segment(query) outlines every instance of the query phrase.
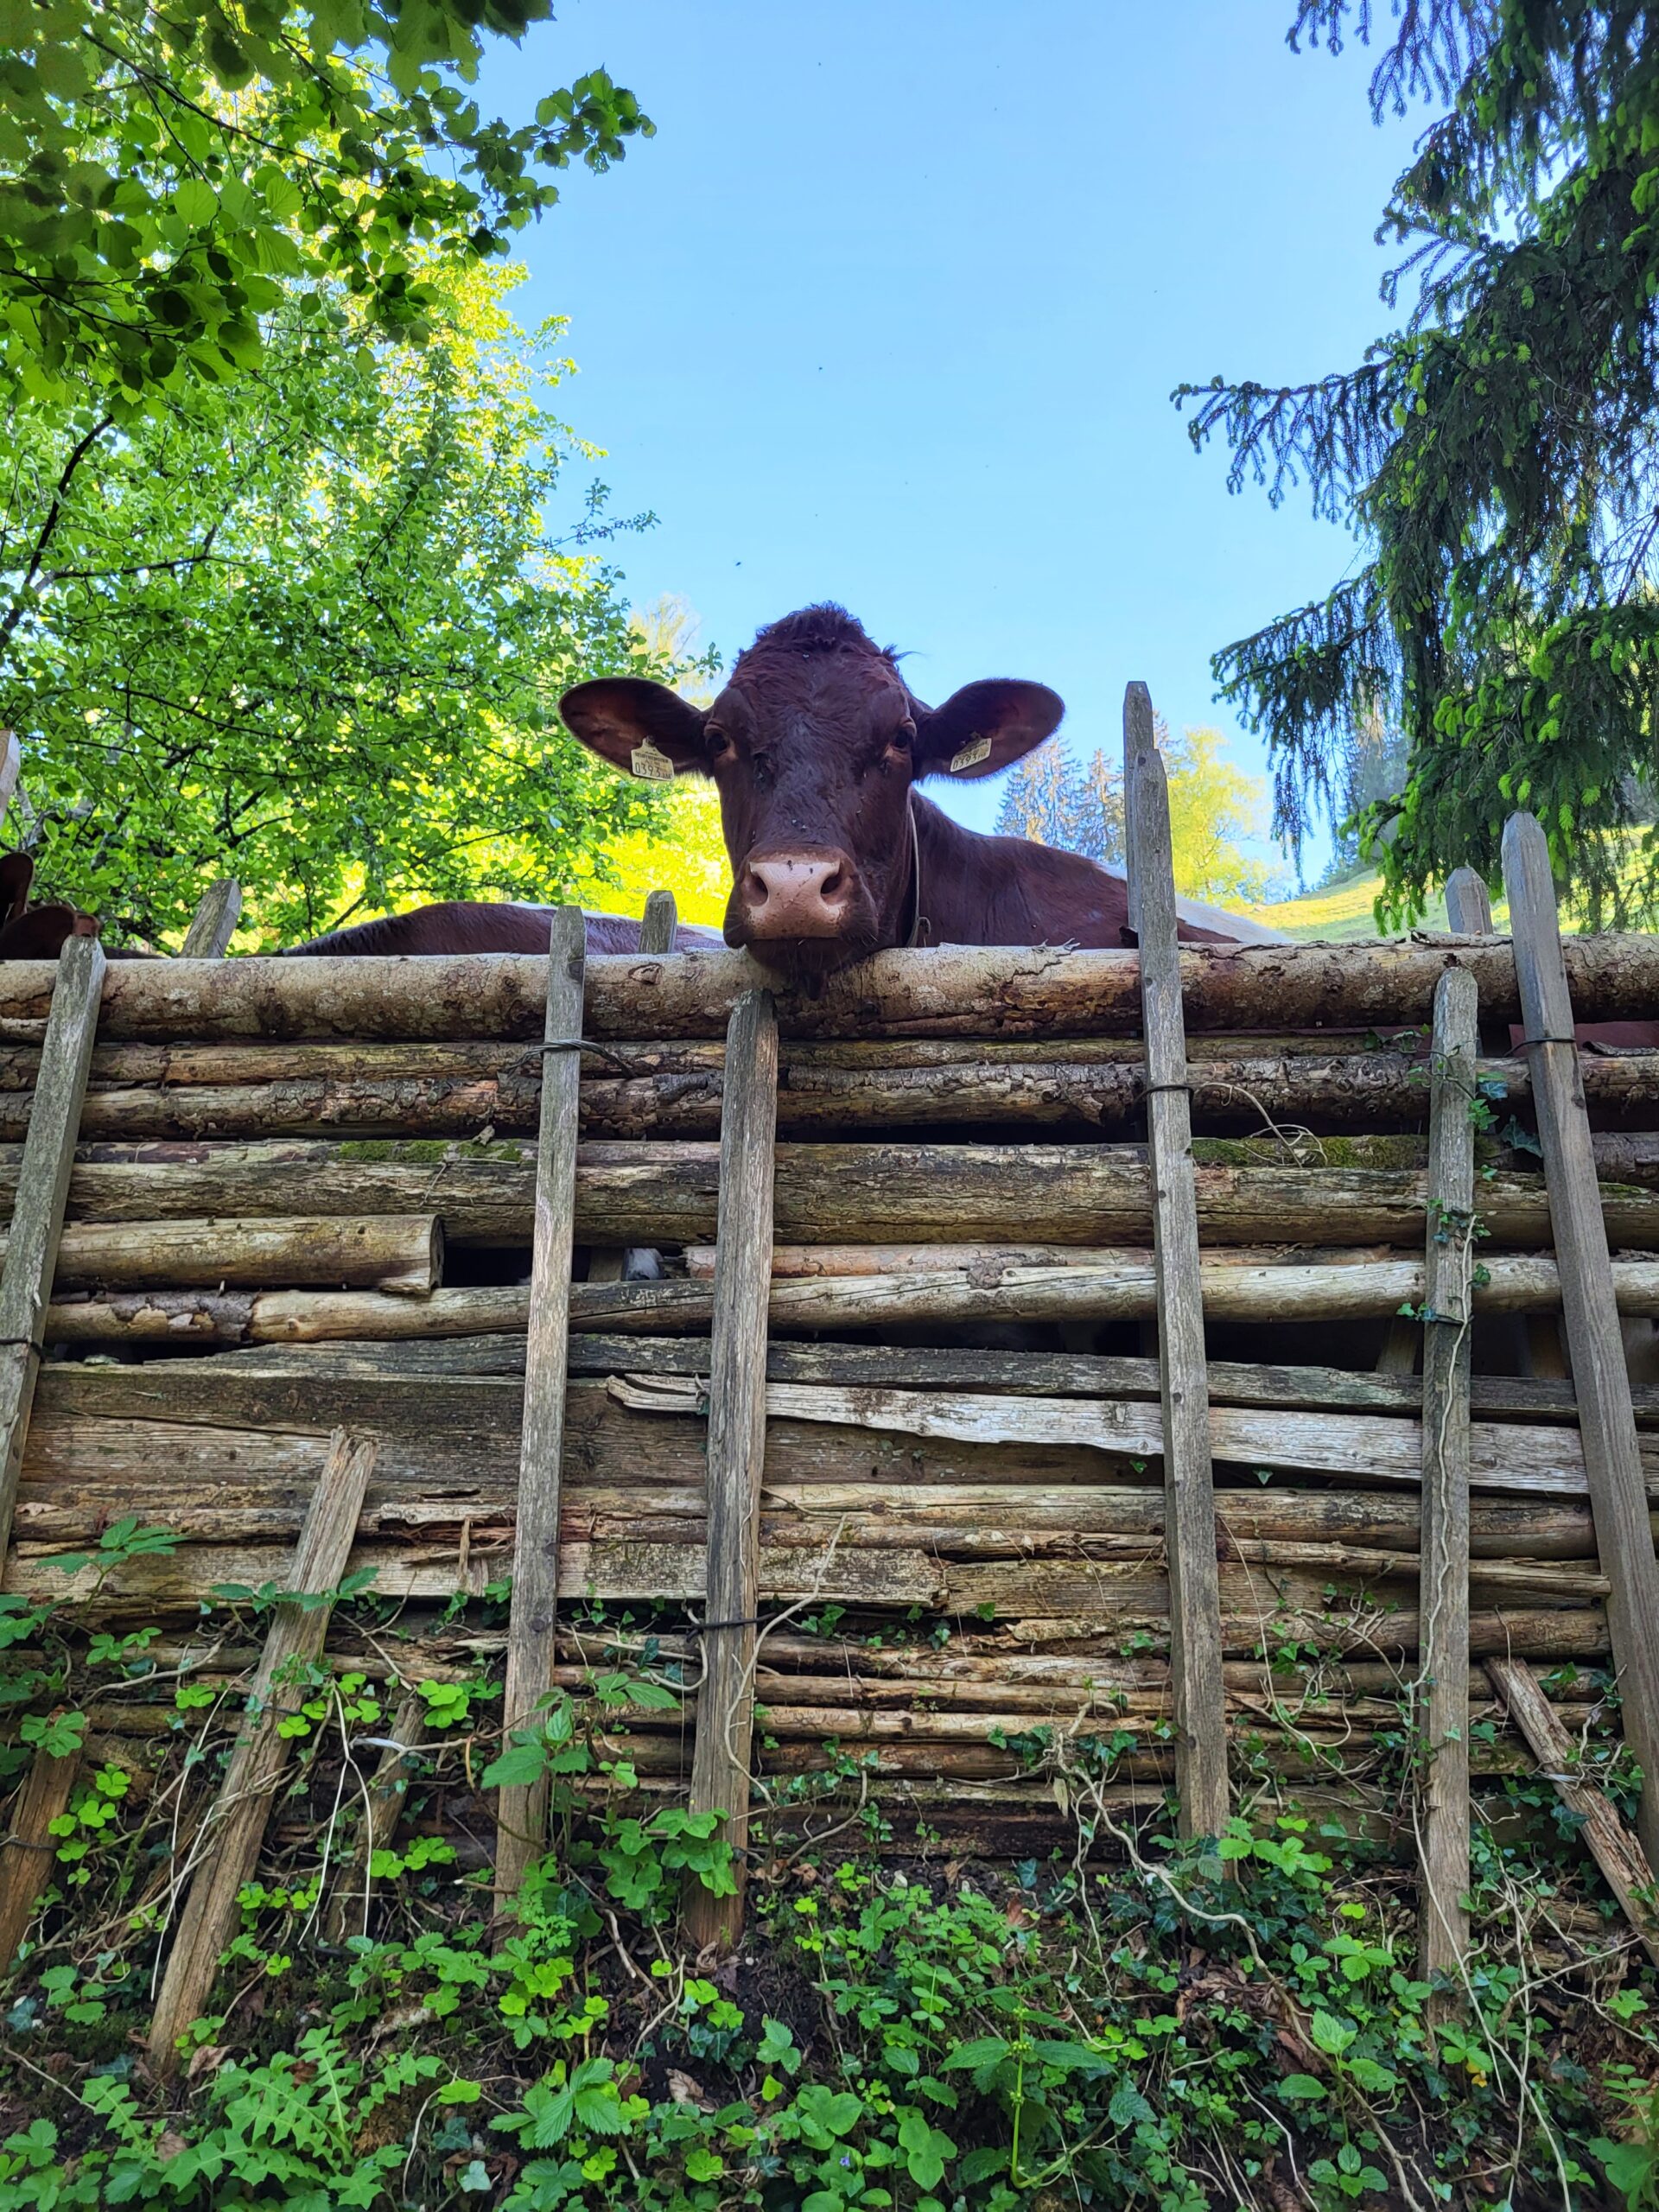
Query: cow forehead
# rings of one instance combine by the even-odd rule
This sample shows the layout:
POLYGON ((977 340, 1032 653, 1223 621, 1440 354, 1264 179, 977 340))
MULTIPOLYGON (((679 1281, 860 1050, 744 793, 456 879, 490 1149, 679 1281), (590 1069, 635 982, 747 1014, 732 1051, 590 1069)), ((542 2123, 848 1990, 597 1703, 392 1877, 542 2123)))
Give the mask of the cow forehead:
POLYGON ((857 741, 876 728, 887 728, 902 718, 910 705, 906 687, 889 661, 875 652, 752 652, 744 658, 710 712, 713 722, 734 725, 744 735, 807 743, 814 740, 857 741))

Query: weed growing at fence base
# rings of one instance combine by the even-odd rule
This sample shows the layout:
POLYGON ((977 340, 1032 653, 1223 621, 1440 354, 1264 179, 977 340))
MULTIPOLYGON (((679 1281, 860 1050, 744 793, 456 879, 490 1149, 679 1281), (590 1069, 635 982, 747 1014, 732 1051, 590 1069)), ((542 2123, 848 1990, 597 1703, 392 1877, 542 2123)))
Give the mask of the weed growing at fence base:
MULTIPOLYGON (((0 2005, 0 2211, 151 2204, 186 2212, 410 2212, 474 2205, 496 2212, 1119 2212, 1266 2211, 1659 2204, 1659 1990, 1544 1779, 1510 1776, 1476 1831, 1475 1954, 1456 2007, 1433 2024, 1415 1965, 1416 1884, 1402 1857, 1297 1811, 1269 1766, 1240 1782, 1256 1809, 1211 1847, 1183 1849, 1162 1816, 1120 1827, 1107 1789, 1138 1735, 1001 1737, 1065 1817, 1071 1840, 1014 1867, 972 1865, 905 1818, 901 1787, 871 1798, 866 1752, 830 1745, 827 1770, 781 1783, 750 1874, 747 1938, 731 1960, 685 1956, 676 1928, 687 1884, 728 1890, 734 1870, 714 1824, 635 1771, 627 1722, 673 1720, 678 1672, 639 1637, 501 1745, 498 1685, 486 1668, 411 1681, 426 1713, 393 1846, 372 1855, 373 1902, 340 1917, 365 1770, 385 1746, 388 1620, 358 1599, 365 1662, 319 1666, 292 1700, 293 1772, 212 1999, 170 2088, 156 2086, 143 2059, 155 1969, 177 1914, 193 1824, 220 1772, 237 1698, 213 1667, 226 1630, 170 1672, 176 1723, 132 1773, 104 1755, 75 1701, 124 1683, 155 1707, 153 1630, 72 1642, 45 1605, 0 1605, 0 1685, 22 1719, 10 1766, 84 1744, 91 1752, 55 1834, 55 1876, 0 2005), (491 1924, 490 1791, 548 1773, 556 1847, 532 1872, 512 1923, 491 1924)), ((1374 1738, 1409 1802, 1409 1728, 1374 1738)), ((161 1541, 136 1524, 111 1532, 111 1554, 161 1541)), ((231 1632, 245 1635, 266 1606, 251 1592, 231 1632)))
MULTIPOLYGON (((157 2204, 188 2209, 476 2206, 571 2212, 1056 2212, 1063 2205, 1156 2208, 1587 2204, 1608 2177, 1633 2208, 1652 2203, 1659 2174, 1659 2056, 1648 2026, 1654 1990, 1617 1923, 1577 1898, 1570 1851, 1539 1834, 1483 1853, 1478 1916, 1486 1934, 1459 2020, 1431 2031, 1411 1963, 1412 1885, 1375 1851, 1285 1814, 1224 1840, 1224 1875, 1143 1834, 1136 1864, 1030 1863, 1012 1870, 804 1855, 758 1868, 748 1942, 727 1963, 683 1957, 672 1926, 683 1881, 727 1879, 728 1860, 687 1817, 595 1807, 534 1874, 511 1933, 492 1942, 486 1887, 439 1848, 387 1854, 373 1930, 332 1950, 319 1941, 318 1884, 252 1888, 212 2017, 196 2026, 179 2089, 156 2091, 138 2056, 149 2001, 145 1939, 119 1916, 99 1927, 86 1902, 22 1965, 4 2015, 0 2209, 157 2204)), ((105 1846, 78 1830, 74 1875, 105 1846)))

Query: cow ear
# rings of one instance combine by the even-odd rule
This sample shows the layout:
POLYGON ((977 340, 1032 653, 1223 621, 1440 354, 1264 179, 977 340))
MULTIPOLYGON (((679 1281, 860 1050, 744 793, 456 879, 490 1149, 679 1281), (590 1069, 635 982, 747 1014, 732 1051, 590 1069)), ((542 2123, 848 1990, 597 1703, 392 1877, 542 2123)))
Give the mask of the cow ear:
POLYGON ((26 853, 16 852, 0 856, 0 921, 15 920, 25 911, 35 865, 32 857, 26 853))
POLYGON ((665 686, 641 677, 597 678, 572 688, 561 700, 560 711, 567 725, 584 746, 613 766, 645 780, 668 781, 676 773, 705 767, 704 712, 665 686))
POLYGON ((913 753, 918 775, 943 772, 969 779, 990 776, 1025 757, 1054 732, 1065 712, 1064 702, 1053 690, 1034 682, 988 678, 964 686, 938 708, 919 715, 913 753))

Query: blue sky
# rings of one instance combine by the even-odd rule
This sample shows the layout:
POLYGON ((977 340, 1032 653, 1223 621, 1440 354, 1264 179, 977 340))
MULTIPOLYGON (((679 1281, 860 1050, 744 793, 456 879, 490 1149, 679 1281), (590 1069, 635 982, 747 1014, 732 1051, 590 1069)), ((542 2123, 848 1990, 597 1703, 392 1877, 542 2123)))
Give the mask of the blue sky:
MULTIPOLYGON (((560 207, 524 238, 520 316, 565 314, 581 376, 563 393, 569 419, 609 454, 601 470, 619 513, 654 508, 660 524, 619 551, 635 601, 683 594, 728 658, 762 622, 811 599, 839 599, 883 642, 904 646, 917 692, 936 700, 975 677, 1027 675, 1062 691, 1072 745, 1118 747, 1123 683, 1141 677, 1173 723, 1220 722, 1241 765, 1261 771, 1261 748, 1213 702, 1210 652, 1333 582, 1353 549, 1300 503, 1226 495, 1220 457, 1196 458, 1166 396, 1175 384, 1221 373, 1292 382, 1351 365, 1388 321, 1376 292, 1387 255, 1371 239, 1389 188, 1425 117, 1373 129, 1364 99, 1367 56, 1288 53, 1289 0, 1197 0, 1160 10, 1116 0, 563 0, 558 19, 492 59, 481 95, 516 118, 544 91, 597 64, 634 89, 658 130, 605 177, 570 174, 560 207)), ((941 791, 964 821, 990 826, 995 784, 941 791)))

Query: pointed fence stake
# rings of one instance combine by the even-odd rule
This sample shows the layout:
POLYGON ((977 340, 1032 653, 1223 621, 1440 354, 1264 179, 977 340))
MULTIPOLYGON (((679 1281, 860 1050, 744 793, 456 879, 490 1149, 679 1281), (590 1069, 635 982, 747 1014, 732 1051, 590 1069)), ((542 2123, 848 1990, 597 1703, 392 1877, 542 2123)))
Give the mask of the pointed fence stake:
MULTIPOLYGON (((534 1236, 520 1462, 504 1697, 503 1739, 535 1729, 540 1704, 553 1686, 556 1650, 561 1478, 566 1395, 581 1053, 585 976, 585 923, 580 909, 564 906, 552 916, 544 1033, 549 1049, 543 1052, 534 1215, 534 1236)), ((495 1893, 498 1913, 512 1906, 528 1866, 547 1849, 550 1783, 544 1774, 534 1783, 499 1790, 495 1893)))
POLYGON ((1503 840, 1505 883, 1567 1343, 1601 1571, 1608 1578, 1607 1623, 1619 1685, 1624 1735, 1644 1777, 1637 1826, 1649 1866, 1659 1872, 1659 1576, 1578 1054, 1546 836, 1536 819, 1522 812, 1510 818, 1503 840))
POLYGON ((292 1749, 279 1727, 313 1694, 305 1676, 323 1654, 334 1592, 343 1580, 377 1446, 337 1430, 305 1517, 291 1569, 290 1591, 323 1603, 277 1605, 219 1793, 191 1850, 196 1865, 176 1929, 151 2024, 149 2048, 151 2067, 164 2078, 178 2066, 178 2041, 203 2013, 213 1992, 221 1955, 237 1930, 239 1893, 254 1875, 268 1820, 292 1749))
POLYGON ((57 1840, 51 1834, 51 1822, 67 1812, 83 1758, 79 1750, 55 1758, 39 1751, 14 1797, 3 1847, 0 1847, 0 1974, 10 1968, 33 1917, 39 1897, 55 1873, 57 1840))
POLYGON ((221 879, 212 885, 201 899, 190 922, 179 956, 184 958, 217 959, 223 957, 239 920, 242 900, 241 886, 233 879, 221 879))
POLYGON ((21 749, 16 733, 7 730, 0 733, 0 824, 3 823, 12 800, 17 791, 21 772, 21 749))
POLYGON ((707 1446, 706 1603, 690 1808, 725 1815, 723 1834, 735 1853, 736 1896, 717 1898, 699 1884, 687 1889, 684 1910, 686 1934, 696 1949, 734 1945, 742 1929, 760 1589, 760 1515, 765 1452, 768 1304, 772 1250, 773 1165, 778 1077, 778 1032, 772 995, 757 988, 740 999, 728 1027, 725 1068, 707 1446))
POLYGON ((1449 929, 1454 933, 1461 935, 1491 935, 1493 927, 1490 894, 1485 882, 1474 869, 1465 867, 1455 869, 1446 881, 1445 894, 1449 929))
POLYGON ((104 951, 95 938, 70 938, 60 957, 0 1283, 0 1561, 9 1550, 22 1457, 42 1349, 41 1338, 54 1274, 74 1153, 98 1020, 105 964, 104 951))
MULTIPOLYGON (((591 1248, 586 1279, 591 1282, 611 1282, 638 1279, 654 1279, 661 1273, 656 1252, 649 1248, 591 1248)), ((659 887, 648 894, 642 919, 639 950, 643 955, 665 955, 674 952, 677 932, 677 910, 673 893, 659 887)))
POLYGON ((1420 1670, 1423 1685, 1425 1777, 1421 1801, 1421 1974, 1455 1982, 1466 1949, 1471 1827, 1468 1745, 1471 1349, 1474 1253, 1474 1122, 1478 992, 1469 972, 1452 969, 1437 985, 1433 1025, 1423 1344, 1420 1670))
POLYGON ((1230 1812, 1217 1538, 1191 1113, 1166 785, 1163 762, 1155 745, 1151 700, 1145 685, 1132 683, 1126 693, 1124 715, 1128 875, 1132 921, 1139 935, 1165 1458, 1166 1541, 1170 1591, 1171 1667, 1180 1829, 1185 1836, 1215 1837, 1224 1831, 1230 1812))

